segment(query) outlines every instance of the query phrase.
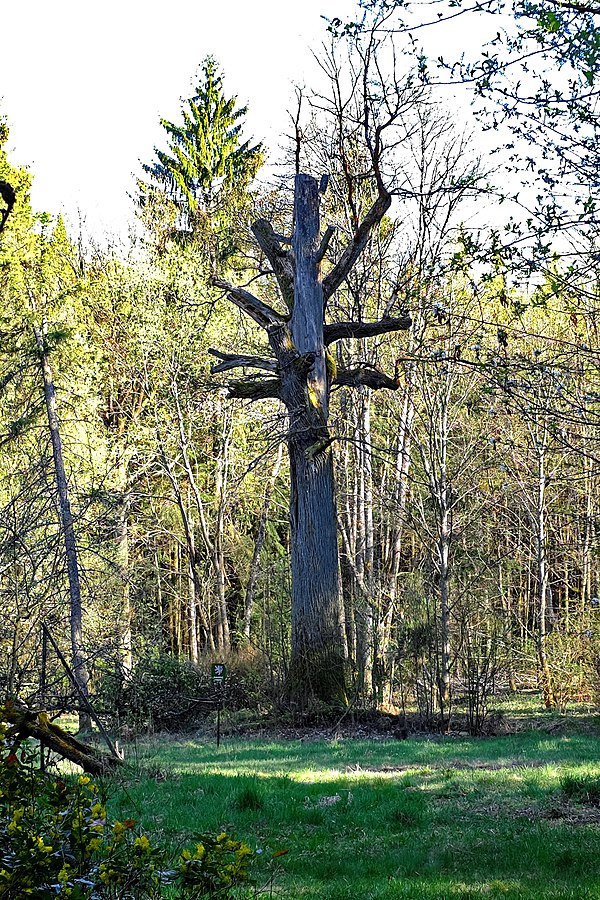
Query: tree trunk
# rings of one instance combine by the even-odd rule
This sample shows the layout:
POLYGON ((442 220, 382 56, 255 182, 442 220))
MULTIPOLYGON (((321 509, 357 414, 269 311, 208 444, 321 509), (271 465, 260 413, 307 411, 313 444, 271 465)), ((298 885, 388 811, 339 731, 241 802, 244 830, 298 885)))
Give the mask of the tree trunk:
POLYGON ((48 713, 20 708, 8 702, 2 709, 2 717, 11 724, 13 736, 17 743, 22 739, 32 737, 61 757, 74 763, 93 775, 104 775, 123 764, 123 760, 115 754, 106 754, 94 747, 84 744, 49 720, 48 713))
POLYGON ((115 539, 116 543, 116 566, 121 588, 121 612, 119 626, 119 651, 120 663, 123 674, 127 676, 131 673, 133 665, 132 632, 132 615, 130 589, 129 556, 129 511, 131 503, 130 495, 127 486, 128 477, 126 463, 122 460, 119 465, 118 474, 118 513, 115 539))
POLYGON ((292 644, 290 670, 291 695, 303 702, 309 694, 328 703, 346 703, 346 664, 341 623, 340 589, 333 464, 328 427, 329 387, 323 332, 324 318, 324 302, 318 258, 320 218, 318 183, 312 176, 298 174, 295 185, 295 226, 293 249, 295 261, 294 305, 290 326, 291 347, 299 354, 291 366, 282 367, 282 397, 288 410, 289 426, 287 440, 290 462, 290 506, 292 605, 292 644))
POLYGON ((411 363, 406 370, 406 383, 401 418, 399 423, 395 479, 394 504, 395 527, 392 548, 392 552, 390 568, 389 609, 389 625, 386 629, 385 647, 389 639, 389 634, 398 597, 398 583, 403 545, 404 520, 409 490, 409 474, 411 459, 411 447, 412 425, 415 413, 414 380, 414 367, 411 363))
POLYGON ((214 445, 215 465, 215 503, 216 507, 215 530, 212 559, 217 591, 217 648, 221 655, 226 655, 230 652, 231 646, 229 622, 226 598, 226 587, 227 583, 225 567, 225 549, 224 545, 225 527, 225 512, 229 466, 229 448, 231 432, 230 412, 223 412, 223 423, 215 423, 214 445))
POLYGON ((351 321, 325 325, 325 302, 341 285, 363 251, 374 228, 378 227, 393 199, 380 178, 377 152, 374 157, 378 195, 327 277, 321 282, 320 265, 334 229, 328 228, 320 241, 319 191, 326 186, 327 178, 321 179, 321 186, 309 175, 299 173, 295 179, 294 230, 290 252, 282 247, 288 240, 275 233, 271 224, 265 220, 254 222, 253 233, 270 264, 289 314, 283 315, 242 287, 236 287, 215 276, 212 284, 225 290, 230 300, 266 331, 272 355, 271 359, 209 351, 221 361, 211 368, 213 373, 240 367, 250 367, 274 373, 261 379, 245 378, 229 384, 229 396, 255 400, 278 397, 288 409, 287 441, 290 463, 290 524, 292 592, 292 653, 289 682, 290 694, 303 703, 310 694, 328 703, 347 703, 346 676, 346 648, 340 590, 333 466, 328 425, 329 393, 332 378, 337 384, 396 390, 399 382, 368 365, 334 373, 335 364, 324 348, 343 338, 359 339, 406 329, 411 325, 410 317, 384 317, 378 322, 351 321))
POLYGON ((547 559, 545 482, 546 481, 544 448, 542 444, 538 449, 537 500, 535 512, 536 516, 533 526, 536 544, 537 588, 538 586, 538 617, 537 642, 538 658, 540 669, 541 683, 545 705, 550 708, 556 706, 552 675, 547 655, 546 643, 548 618, 548 593, 549 583, 547 559))
MULTIPOLYGON (((44 390, 44 395, 51 440, 60 518, 65 549, 69 587, 70 607, 70 631, 73 672, 78 689, 83 697, 89 698, 89 677, 83 639, 81 588, 77 545, 73 518, 70 503, 67 479, 63 456, 52 369, 44 336, 39 327, 34 326, 33 330, 39 354, 44 390)), ((79 713, 79 730, 88 731, 92 727, 88 711, 82 708, 79 713)))

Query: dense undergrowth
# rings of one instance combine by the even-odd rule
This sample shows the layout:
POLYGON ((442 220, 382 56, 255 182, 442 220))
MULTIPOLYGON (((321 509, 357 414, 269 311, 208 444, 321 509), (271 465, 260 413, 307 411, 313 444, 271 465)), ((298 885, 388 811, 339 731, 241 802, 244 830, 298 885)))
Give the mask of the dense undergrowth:
POLYGON ((56 898, 75 900, 157 900, 168 897, 185 899, 245 897, 254 895, 249 871, 254 854, 250 847, 222 830, 214 834, 199 834, 192 828, 185 838, 197 835, 191 847, 165 845, 159 834, 146 831, 127 815, 112 819, 106 814, 107 784, 95 784, 88 776, 53 775, 40 772, 37 749, 15 740, 15 735, 3 720, 0 712, 0 735, 2 758, 0 769, 0 897, 6 900, 50 900, 56 898))

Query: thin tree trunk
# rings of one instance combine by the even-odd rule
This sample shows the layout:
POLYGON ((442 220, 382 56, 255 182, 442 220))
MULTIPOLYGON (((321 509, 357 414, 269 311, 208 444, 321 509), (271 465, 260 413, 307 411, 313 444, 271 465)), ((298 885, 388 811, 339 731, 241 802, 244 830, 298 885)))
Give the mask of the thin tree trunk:
POLYGON ((450 700, 450 561, 449 556, 451 537, 451 524, 446 501, 447 489, 444 484, 442 495, 442 502, 438 549, 440 612, 440 674, 439 678, 440 708, 444 715, 450 700))
POLYGON ((580 610, 584 612, 591 598, 592 570, 591 559, 592 561, 593 513, 592 480, 592 461, 587 452, 584 458, 584 482, 585 500, 584 529, 581 567, 582 571, 581 580, 580 610))
POLYGON ((189 646, 190 658, 193 663, 197 664, 199 659, 197 625, 197 604, 194 575, 191 564, 188 559, 188 602, 189 624, 189 646))
POLYGON ((227 655, 231 649, 230 631, 226 597, 226 580, 224 542, 225 511, 229 465, 230 425, 230 414, 225 412, 222 424, 222 432, 216 435, 215 448, 216 465, 215 480, 215 494, 216 510, 215 533, 213 548, 213 566, 215 575, 217 592, 218 637, 217 648, 221 654, 227 655))
MULTIPOLYGON (((73 672, 79 690, 84 698, 89 698, 89 675, 83 637, 82 606, 79 561, 74 522, 70 503, 68 485, 63 455, 52 370, 48 351, 43 333, 37 325, 33 329, 38 350, 43 381, 44 395, 51 440, 60 518, 66 557, 70 604, 70 631, 73 672)), ((88 710, 79 710, 79 730, 88 731, 92 727, 88 710)))
POLYGON ((549 580, 547 560, 545 480, 545 460, 544 447, 540 445, 538 452, 537 492, 534 527, 536 547, 537 582, 538 589, 537 642, 538 658, 544 702, 547 707, 554 707, 556 703, 552 676, 548 659, 546 645, 548 617, 548 596, 549 580))
POLYGON ((119 626, 119 651, 120 663, 123 674, 127 675, 131 672, 133 665, 132 634, 132 614, 130 590, 129 555, 129 511, 131 502, 127 486, 127 464, 123 461, 119 464, 118 475, 118 485, 119 495, 116 534, 116 560, 117 572, 121 588, 121 612, 119 626))
POLYGON ((279 444, 278 450, 275 462, 265 490, 255 543, 245 595, 244 618, 242 632, 245 640, 250 641, 256 584, 259 573, 260 556, 266 539, 266 529, 274 488, 281 468, 283 453, 283 444, 279 444))
MULTIPOLYGON (((407 368, 406 386, 401 419, 399 427, 395 482, 395 498, 394 510, 395 524, 390 571, 389 605, 390 609, 389 618, 391 626, 398 594, 398 581, 400 570, 402 549, 403 527, 409 488, 409 483, 408 479, 411 459, 411 433, 415 412, 414 387, 414 365, 407 368)), ((387 631, 386 642, 389 638, 389 626, 387 631)))

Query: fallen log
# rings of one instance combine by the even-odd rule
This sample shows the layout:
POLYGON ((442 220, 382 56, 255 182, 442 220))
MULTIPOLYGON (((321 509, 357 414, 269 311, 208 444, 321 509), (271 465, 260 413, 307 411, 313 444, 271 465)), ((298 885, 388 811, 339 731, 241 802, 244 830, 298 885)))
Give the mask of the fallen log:
POLYGON ((20 740, 30 737, 37 739, 44 746, 66 759, 81 767, 85 772, 95 775, 102 775, 123 764, 123 760, 116 755, 108 754, 78 740, 59 726, 53 723, 46 712, 31 710, 17 706, 13 703, 5 703, 0 713, 0 718, 11 724, 10 735, 20 740))

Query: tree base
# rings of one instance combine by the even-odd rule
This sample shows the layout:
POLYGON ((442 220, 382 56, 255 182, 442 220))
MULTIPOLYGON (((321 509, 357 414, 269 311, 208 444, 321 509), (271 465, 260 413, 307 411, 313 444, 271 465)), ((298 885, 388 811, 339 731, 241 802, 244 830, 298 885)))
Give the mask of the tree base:
POLYGON ((348 689, 349 669, 348 662, 339 651, 314 651, 306 651, 301 655, 296 654, 292 659, 287 681, 287 695, 289 700, 301 709, 305 709, 315 701, 330 707, 341 709, 348 707, 348 689))

